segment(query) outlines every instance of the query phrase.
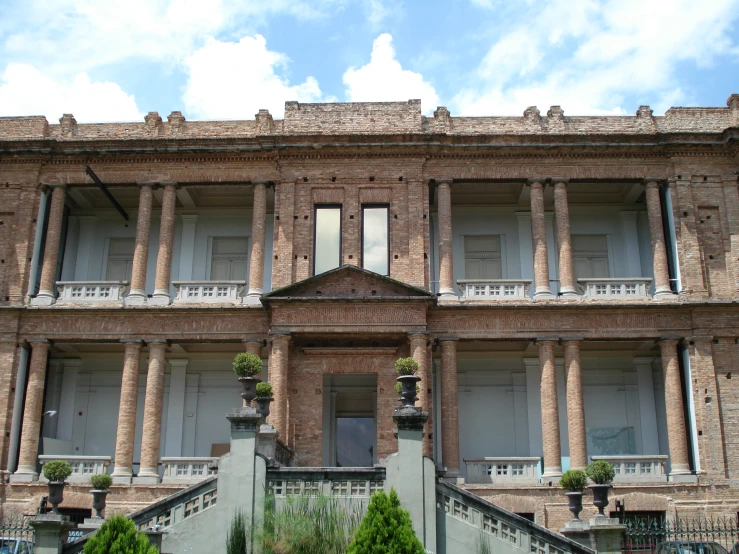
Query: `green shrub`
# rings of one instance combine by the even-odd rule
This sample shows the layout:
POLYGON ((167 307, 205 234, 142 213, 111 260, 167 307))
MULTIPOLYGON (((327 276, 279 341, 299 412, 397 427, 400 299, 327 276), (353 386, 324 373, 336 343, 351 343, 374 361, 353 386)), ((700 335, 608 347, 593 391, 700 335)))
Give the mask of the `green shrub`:
POLYGON ((226 543, 226 554, 247 554, 247 538, 246 519, 245 514, 239 510, 234 513, 231 523, 230 529, 227 534, 226 543))
POLYGON ((234 372, 240 377, 253 377, 261 372, 263 368, 262 360, 258 355, 250 353, 240 353, 235 356, 232 364, 234 372))
POLYGON ((131 520, 120 515, 112 517, 102 525, 98 531, 86 542, 83 550, 84 554, 159 554, 158 550, 149 543, 149 539, 145 534, 137 532, 135 524, 131 520))
POLYGON ((560 480, 560 485, 565 489, 571 492, 582 492, 587 485, 587 475, 584 471, 577 469, 570 469, 563 474, 560 480))
POLYGON ((257 398, 267 398, 271 397, 273 392, 272 385, 266 382, 261 382, 256 384, 256 392, 257 398))
POLYGON ((367 512, 355 534, 354 539, 345 554, 372 554, 378 552, 389 554, 424 554, 424 547, 414 533, 409 513, 400 507, 400 501, 395 490, 391 489, 389 496, 383 491, 373 494, 367 509, 367 512), (382 545, 382 550, 378 550, 378 545, 382 545))
POLYGON ((61 460, 55 460, 47 462, 43 466, 43 474, 46 479, 51 482, 63 482, 72 474, 72 468, 68 462, 61 460))
POLYGON ((603 485, 611 483, 615 477, 615 471, 613 465, 604 460, 598 460, 590 463, 586 469, 587 476, 596 484, 603 485))
POLYGON ((395 363, 395 368, 396 372, 400 375, 415 375, 419 368, 418 364, 412 357, 398 358, 395 363))
POLYGON ((112 484, 112 479, 110 475, 104 474, 98 474, 90 477, 90 483, 93 489, 102 490, 107 490, 112 484))

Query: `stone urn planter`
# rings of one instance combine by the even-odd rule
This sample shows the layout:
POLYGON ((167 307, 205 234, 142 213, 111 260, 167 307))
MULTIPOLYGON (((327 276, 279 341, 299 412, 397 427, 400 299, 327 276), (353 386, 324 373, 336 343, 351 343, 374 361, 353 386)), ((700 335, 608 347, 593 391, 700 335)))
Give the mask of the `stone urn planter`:
POLYGON ((238 380, 242 385, 243 391, 242 389, 241 396, 244 401, 245 401, 247 406, 250 405, 251 401, 257 396, 256 392, 256 388, 257 384, 261 383, 261 379, 254 377, 239 377, 238 380))
POLYGON ((594 484, 589 486, 593 493, 593 504, 597 507, 599 512, 596 517, 601 518, 607 517, 604 512, 605 507, 609 504, 608 495, 609 491, 612 487, 611 483, 615 477, 615 470, 613 465, 604 460, 597 460, 590 463, 586 469, 587 474, 594 484))
POLYGON ((93 498, 92 507, 94 509, 96 518, 104 519, 104 512, 106 505, 107 496, 110 491, 108 490, 112 483, 112 478, 106 474, 91 475, 90 482, 92 488, 90 492, 93 498))
POLYGON ((48 501, 52 507, 51 513, 59 515, 58 505, 63 502, 63 492, 66 482, 48 482, 48 489, 49 492, 48 497, 48 501))
POLYGON ((593 492, 593 504, 597 507, 599 512, 596 517, 602 518, 607 517, 604 512, 604 510, 609 503, 608 494, 613 485, 607 484, 596 484, 588 486, 593 492))
POLYGON ((400 391, 402 406, 407 406, 414 407, 417 399, 417 393, 416 386, 419 381, 421 381, 421 378, 415 375, 401 375, 395 379, 401 384, 401 393, 400 391))
POLYGON ((583 509, 582 501, 583 493, 581 492, 569 492, 565 493, 568 498, 569 504, 569 509, 573 516, 573 521, 580 521, 579 515, 583 509))
POLYGON ((272 393, 272 386, 268 383, 260 383, 256 385, 256 395, 257 411, 266 419, 270 413, 270 405, 273 400, 272 393))
POLYGON ((61 460, 53 460, 43 465, 43 475, 49 481, 48 486, 49 495, 47 499, 52 507, 51 513, 59 515, 58 507, 63 501, 63 491, 66 484, 65 480, 72 474, 72 468, 68 462, 61 460))

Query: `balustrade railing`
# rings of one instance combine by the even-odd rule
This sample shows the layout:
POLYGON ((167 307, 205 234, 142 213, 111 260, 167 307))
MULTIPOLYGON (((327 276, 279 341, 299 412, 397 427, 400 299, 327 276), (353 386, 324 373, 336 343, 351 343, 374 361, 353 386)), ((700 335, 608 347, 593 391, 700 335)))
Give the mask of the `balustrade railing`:
POLYGON ((519 486, 524 485, 537 485, 539 478, 538 471, 540 458, 536 457, 484 457, 486 458, 464 459, 467 470, 467 477, 466 482, 472 484, 480 484, 513 485, 519 486))
MULTIPOLYGON (((38 458, 41 465, 53 460, 62 460, 68 462, 72 469, 72 473, 67 481, 71 483, 82 483, 87 484, 92 475, 108 473, 108 469, 111 463, 111 456, 87 456, 65 455, 40 455, 38 458)), ((46 480, 41 472, 39 479, 42 481, 46 480)))
POLYGON ((667 482, 667 475, 665 471, 665 466, 668 459, 668 455, 625 455, 621 456, 592 456, 591 460, 604 460, 610 463, 614 466, 615 474, 614 483, 648 483, 667 482))
POLYGON ((528 299, 528 293, 532 280, 511 279, 467 279, 456 281, 462 293, 462 300, 523 300, 528 299))
POLYGON ((267 472, 267 492, 277 497, 304 496, 327 496, 369 498, 373 493, 383 489, 385 482, 385 468, 284 468, 269 468, 267 472))
POLYGON ((163 483, 191 483, 201 481, 217 473, 217 467, 218 457, 162 457, 162 463, 164 467, 163 483))
POLYGON ((578 279, 577 281, 583 292, 583 297, 587 299, 593 298, 598 299, 618 298, 621 299, 644 299, 649 298, 649 292, 652 280, 649 278, 589 278, 587 279, 578 279))
POLYGON ((172 283, 175 289, 175 297, 172 303, 240 303, 242 300, 241 296, 246 284, 244 281, 173 281, 172 283))
POLYGON ((57 300, 57 304, 74 304, 89 303, 93 304, 102 303, 122 302, 126 290, 129 284, 129 281, 57 281, 57 287, 59 295, 57 300))

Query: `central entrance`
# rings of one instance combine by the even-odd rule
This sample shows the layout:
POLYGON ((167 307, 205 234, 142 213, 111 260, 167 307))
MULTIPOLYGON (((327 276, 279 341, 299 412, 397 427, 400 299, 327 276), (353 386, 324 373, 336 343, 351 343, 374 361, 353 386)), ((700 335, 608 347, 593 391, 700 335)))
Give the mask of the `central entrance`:
POLYGON ((376 423, 377 401, 377 374, 324 374, 323 445, 323 465, 329 467, 371 467, 376 463, 377 437, 376 423))

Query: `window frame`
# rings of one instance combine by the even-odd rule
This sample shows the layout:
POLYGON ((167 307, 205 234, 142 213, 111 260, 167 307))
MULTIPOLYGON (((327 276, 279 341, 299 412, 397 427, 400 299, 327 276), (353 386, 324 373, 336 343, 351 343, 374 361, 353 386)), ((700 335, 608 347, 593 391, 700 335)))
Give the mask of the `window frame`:
POLYGON ((372 209, 383 208, 387 210, 387 271, 384 275, 390 277, 391 246, 391 242, 390 209, 391 208, 390 204, 374 203, 362 204, 360 207, 361 211, 360 232, 360 268, 365 269, 364 264, 364 250, 365 234, 364 230, 365 216, 365 209, 372 209))
POLYGON ((321 209, 339 209, 339 262, 337 268, 341 267, 343 263, 343 204, 314 204, 313 209, 313 241, 311 267, 312 276, 316 276, 316 258, 317 236, 317 212, 321 209))

